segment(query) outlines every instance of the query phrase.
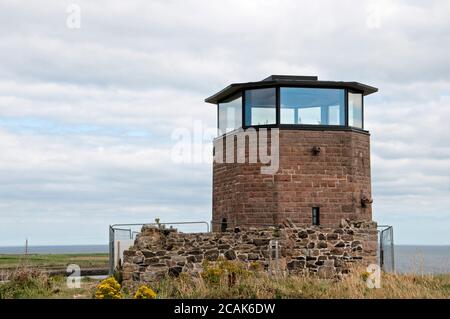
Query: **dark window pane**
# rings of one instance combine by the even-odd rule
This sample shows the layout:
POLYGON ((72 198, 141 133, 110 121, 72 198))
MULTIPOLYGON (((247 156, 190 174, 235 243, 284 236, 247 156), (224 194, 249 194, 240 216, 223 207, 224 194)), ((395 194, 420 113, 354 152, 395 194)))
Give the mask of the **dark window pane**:
POLYGON ((306 88, 280 88, 280 112, 281 124, 301 124, 324 125, 345 125, 345 107, 344 90, 340 89, 306 88))
POLYGON ((320 225, 320 211, 319 207, 313 207, 312 210, 312 225, 320 225))
POLYGON ((349 126, 355 127, 358 128, 363 128, 362 99, 363 98, 361 93, 353 93, 349 92, 348 95, 349 122, 349 126))
POLYGON ((276 124, 276 88, 269 88, 267 89, 259 89, 249 90, 245 91, 245 125, 249 126, 254 125, 263 125, 276 124))
POLYGON ((242 99, 240 94, 219 103, 219 135, 232 131, 241 127, 242 125, 242 99))

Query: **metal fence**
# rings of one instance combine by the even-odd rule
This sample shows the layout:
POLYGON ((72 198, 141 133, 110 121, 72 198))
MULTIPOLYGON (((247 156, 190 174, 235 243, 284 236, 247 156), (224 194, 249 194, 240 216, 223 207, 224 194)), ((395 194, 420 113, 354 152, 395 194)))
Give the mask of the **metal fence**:
MULTIPOLYGON (((210 232, 210 226, 208 222, 204 221, 197 221, 193 222, 180 222, 158 223, 155 222, 151 223, 141 223, 119 224, 109 225, 109 274, 112 275, 117 266, 120 265, 123 257, 123 251, 131 247, 134 243, 134 241, 144 225, 160 227, 167 227, 179 226, 187 228, 186 226, 200 226, 198 225, 206 226, 206 232, 210 232)), ((180 229, 184 232, 190 232, 189 229, 180 229)))
POLYGON ((379 245, 378 254, 379 264, 382 270, 388 272, 395 272, 394 250, 394 246, 393 227, 385 225, 380 225, 378 230, 379 238, 379 245))

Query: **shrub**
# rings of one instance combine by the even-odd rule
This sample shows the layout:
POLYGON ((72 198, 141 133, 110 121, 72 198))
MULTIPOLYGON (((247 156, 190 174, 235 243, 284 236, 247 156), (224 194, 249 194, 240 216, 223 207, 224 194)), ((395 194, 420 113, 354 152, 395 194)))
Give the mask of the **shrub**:
POLYGON ((20 268, 10 276, 10 281, 0 285, 0 299, 5 299, 32 298, 36 298, 50 296, 52 292, 52 283, 46 274, 40 271, 26 268, 20 268))
POLYGON ((116 281, 121 285, 122 285, 123 277, 122 271, 121 271, 117 269, 115 270, 114 271, 113 276, 116 281))
POLYGON ((134 296, 134 299, 155 299, 157 295, 150 287, 143 285, 139 287, 134 296))
POLYGON ((228 286, 235 286, 238 277, 246 277, 252 273, 246 269, 241 262, 235 261, 230 261, 223 259, 219 259, 214 265, 210 265, 208 261, 203 262, 203 271, 201 275, 206 282, 210 284, 219 284, 221 281, 221 279, 226 277, 228 280, 228 286))
POLYGON ((203 279, 207 282, 211 284, 219 284, 222 276, 224 272, 225 271, 217 266, 211 266, 207 263, 204 263, 203 267, 203 271, 201 275, 203 279))
POLYGON ((120 285, 114 277, 110 277, 106 279, 100 282, 100 283, 97 287, 95 293, 95 298, 98 299, 120 299, 122 298, 121 287, 120 285))
POLYGON ((366 282, 370 275, 370 273, 366 271, 363 271, 361 274, 361 279, 365 282, 366 282))

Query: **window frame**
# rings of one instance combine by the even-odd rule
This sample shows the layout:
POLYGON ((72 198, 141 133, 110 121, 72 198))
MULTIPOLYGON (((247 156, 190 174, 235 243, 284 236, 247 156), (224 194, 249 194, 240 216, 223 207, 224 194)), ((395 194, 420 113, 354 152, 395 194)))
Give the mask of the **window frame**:
MULTIPOLYGON (((278 85, 270 84, 266 85, 262 84, 262 85, 249 88, 244 88, 222 99, 217 105, 217 129, 219 126, 219 104, 228 99, 232 96, 241 94, 242 126, 236 129, 246 129, 252 127, 256 129, 261 128, 299 129, 308 130, 334 130, 338 131, 347 130, 368 133, 364 128, 364 92, 352 89, 333 86, 300 84, 296 85, 292 84, 288 85, 278 85), (281 98, 280 89, 284 87, 289 88, 307 88, 330 89, 340 89, 344 91, 344 99, 345 125, 339 125, 295 124, 281 124, 281 111, 280 100, 281 98), (256 125, 246 125, 245 120, 246 115, 245 104, 246 100, 245 96, 245 92, 249 90, 264 89, 268 89, 273 87, 275 91, 276 124, 256 125), (349 126, 349 93, 355 93, 362 94, 362 128, 349 126)), ((232 132, 230 132, 221 135, 226 135, 232 132)))
POLYGON ((301 85, 303 86, 280 85, 277 92, 277 109, 281 115, 281 88, 296 88, 319 89, 328 89, 341 90, 343 91, 344 99, 343 112, 344 110, 344 125, 326 124, 285 124, 281 123, 281 117, 277 123, 281 127, 306 127, 304 128, 313 127, 331 127, 340 128, 348 126, 347 124, 348 114, 347 108, 348 96, 348 90, 344 88, 311 86, 301 85))
POLYGON ((243 93, 244 92, 240 91, 228 96, 220 101, 217 105, 217 132, 220 132, 220 104, 226 103, 228 102, 223 102, 229 99, 233 99, 230 102, 240 98, 241 100, 241 126, 236 128, 233 130, 228 132, 224 132, 223 131, 221 135, 218 136, 224 135, 242 128, 244 123, 242 121, 244 115, 243 114, 243 103, 242 105, 243 97, 243 93))
POLYGON ((363 130, 364 132, 364 96, 363 92, 359 92, 361 91, 347 89, 346 98, 347 99, 346 104, 347 111, 346 112, 346 126, 350 127, 350 128, 358 130, 363 130), (361 128, 354 126, 350 126, 349 123, 349 95, 350 93, 355 94, 361 94, 361 128))
POLYGON ((316 207, 312 207, 311 214, 312 212, 311 219, 311 224, 314 226, 320 226, 320 207, 318 206, 314 206, 316 207), (317 223, 314 222, 316 221, 317 223))
POLYGON ((273 86, 261 87, 246 89, 242 90, 242 128, 246 129, 247 128, 251 127, 258 128, 269 128, 278 127, 279 123, 279 87, 275 86, 271 85, 273 86), (271 124, 257 125, 246 125, 246 120, 245 122, 246 116, 246 91, 256 90, 260 90, 258 89, 275 89, 275 123, 271 124))

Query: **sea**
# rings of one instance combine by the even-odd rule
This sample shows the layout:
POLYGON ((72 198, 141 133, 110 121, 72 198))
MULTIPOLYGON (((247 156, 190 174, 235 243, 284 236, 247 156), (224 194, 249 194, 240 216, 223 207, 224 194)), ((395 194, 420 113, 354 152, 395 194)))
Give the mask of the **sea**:
MULTIPOLYGON (((394 251, 395 271, 401 273, 434 274, 450 273, 450 246, 427 246, 405 245, 396 245, 394 251)), ((28 253, 33 254, 74 254, 79 253, 83 254, 96 253, 108 253, 108 245, 69 245, 65 246, 28 246, 28 253)), ((24 254, 24 246, 6 247, 0 247, 0 254, 24 254)))

